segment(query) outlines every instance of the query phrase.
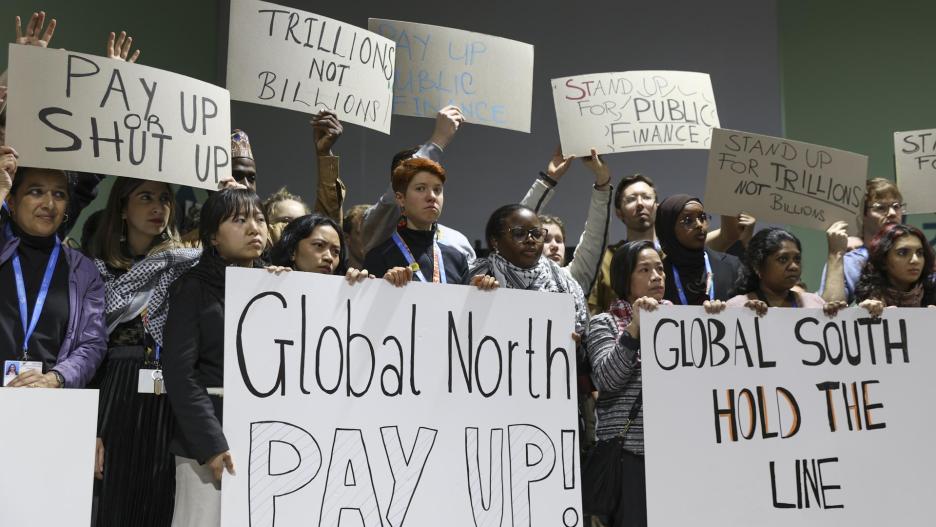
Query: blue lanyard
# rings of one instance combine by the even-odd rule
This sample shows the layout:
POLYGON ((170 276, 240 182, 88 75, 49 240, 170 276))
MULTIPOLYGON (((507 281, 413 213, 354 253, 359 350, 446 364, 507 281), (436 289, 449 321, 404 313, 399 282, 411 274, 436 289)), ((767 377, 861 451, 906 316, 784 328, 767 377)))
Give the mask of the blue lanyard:
MULTIPOLYGON (((400 236, 398 232, 393 232, 392 238, 406 260, 410 268, 419 279, 424 282, 429 282, 425 277, 421 270, 412 253, 404 241, 400 236)), ((438 271, 440 276, 440 283, 446 283, 446 277, 443 257, 437 241, 433 240, 433 264, 438 271)))
MULTIPOLYGON (((59 240, 55 236, 55 244, 48 261, 41 285, 35 302, 31 319, 27 321, 28 308, 23 275, 19 255, 15 252, 12 260, 17 290, 20 316, 24 332, 23 351, 24 359, 28 361, 28 343, 37 326, 47 296, 61 248, 59 240)), ((7 232, 12 235, 12 230, 7 232)))
MULTIPOLYGON (((703 252, 706 274, 706 283, 709 300, 715 300, 714 285, 714 277, 707 252, 703 252)), ((689 305, 682 285, 679 273, 675 265, 671 266, 671 267, 675 284, 681 305, 689 305)))

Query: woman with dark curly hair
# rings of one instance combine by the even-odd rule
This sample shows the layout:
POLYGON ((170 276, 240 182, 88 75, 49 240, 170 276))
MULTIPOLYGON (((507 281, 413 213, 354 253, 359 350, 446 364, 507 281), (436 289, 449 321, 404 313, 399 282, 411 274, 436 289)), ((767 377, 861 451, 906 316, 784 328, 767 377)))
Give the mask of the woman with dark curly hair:
POLYGON ((271 260, 274 266, 288 267, 298 271, 326 274, 345 274, 351 284, 372 276, 367 271, 347 267, 347 250, 343 231, 333 219, 319 214, 309 214, 292 220, 283 230, 279 239, 271 251, 271 260))
POLYGON ((747 307, 762 315, 766 313, 768 307, 793 307, 824 308, 827 314, 832 315, 845 306, 844 302, 827 303, 817 294, 796 290, 795 286, 799 283, 802 270, 801 261, 801 244, 798 238, 784 229, 775 227, 761 230, 752 237, 744 256, 736 284, 736 296, 727 301, 728 307, 747 307))
POLYGON ((934 252, 921 231, 913 226, 901 224, 887 224, 873 239, 869 247, 869 256, 856 287, 856 299, 862 306, 866 306, 872 313, 878 312, 885 307, 922 307, 936 304, 936 284, 934 284, 934 252))

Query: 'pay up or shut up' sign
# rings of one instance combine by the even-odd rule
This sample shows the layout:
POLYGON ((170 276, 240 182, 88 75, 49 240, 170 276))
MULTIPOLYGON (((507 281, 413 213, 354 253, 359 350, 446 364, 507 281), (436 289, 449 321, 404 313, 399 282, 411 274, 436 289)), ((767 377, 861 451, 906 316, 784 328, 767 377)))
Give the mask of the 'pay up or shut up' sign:
POLYGON ((230 175, 230 104, 228 92, 222 88, 167 71, 97 56, 14 44, 10 44, 10 62, 7 140, 20 154, 20 165, 133 177, 216 190, 219 179, 230 175))

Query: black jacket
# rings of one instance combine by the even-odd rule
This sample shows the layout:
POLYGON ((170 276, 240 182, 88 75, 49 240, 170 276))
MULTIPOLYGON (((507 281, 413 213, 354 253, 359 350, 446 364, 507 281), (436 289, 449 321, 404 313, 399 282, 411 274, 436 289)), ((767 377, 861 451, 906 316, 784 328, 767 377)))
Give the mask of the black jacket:
MULTIPOLYGON (((420 269, 426 280, 431 281, 434 267, 433 258, 433 242, 436 232, 435 226, 431 231, 422 231, 405 228, 401 228, 397 231, 412 253, 420 269)), ((371 274, 381 278, 390 269, 396 267, 405 267, 409 265, 404 255, 391 237, 370 250, 365 256, 364 268, 371 274)), ((467 258, 462 252, 445 244, 439 243, 440 250, 446 275, 446 283, 453 284, 461 284, 467 276, 468 268, 467 258)), ((413 280, 420 280, 414 275, 413 280)))
POLYGON ((207 395, 206 388, 223 386, 224 346, 224 292, 225 264, 217 255, 205 252, 199 263, 174 282, 170 288, 168 315, 164 330, 164 346, 162 361, 165 386, 177 425, 168 449, 174 454, 194 459, 203 464, 212 457, 229 449, 222 428, 222 403, 219 397, 207 395))
MULTIPOLYGON (((716 300, 726 301, 734 296, 735 283, 740 269, 740 260, 732 255, 711 250, 706 247, 705 251, 708 255, 714 277, 714 295, 716 300)), ((682 305, 674 280, 671 264, 664 259, 666 277, 664 298, 676 305, 682 305)), ((709 297, 701 295, 694 295, 686 291, 688 301, 690 305, 700 305, 709 297)))

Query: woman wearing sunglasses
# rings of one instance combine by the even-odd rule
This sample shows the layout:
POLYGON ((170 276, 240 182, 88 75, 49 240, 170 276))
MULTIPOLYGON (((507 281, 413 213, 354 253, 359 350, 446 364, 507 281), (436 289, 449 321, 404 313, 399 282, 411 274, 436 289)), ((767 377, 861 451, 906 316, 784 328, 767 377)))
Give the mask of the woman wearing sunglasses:
POLYGON ((583 292, 579 284, 556 263, 543 255, 543 246, 546 233, 537 214, 530 208, 517 204, 512 204, 497 208, 488 220, 485 231, 487 242, 492 252, 488 257, 475 259, 468 271, 468 282, 482 288, 489 286, 572 294, 575 304, 575 325, 577 333, 582 334, 587 320, 587 308, 583 292))
POLYGON ((656 233, 665 256, 666 292, 665 298, 676 305, 702 305, 706 301, 717 304, 732 297, 731 292, 740 268, 740 262, 736 257, 706 248, 705 243, 709 228, 710 215, 706 214, 700 199, 684 194, 678 194, 669 197, 659 204, 655 223, 656 233))

